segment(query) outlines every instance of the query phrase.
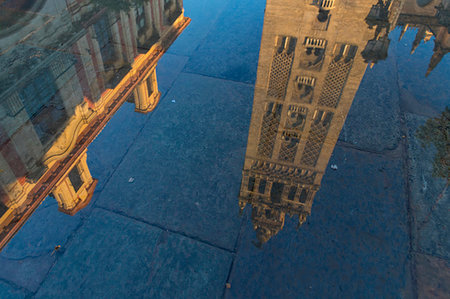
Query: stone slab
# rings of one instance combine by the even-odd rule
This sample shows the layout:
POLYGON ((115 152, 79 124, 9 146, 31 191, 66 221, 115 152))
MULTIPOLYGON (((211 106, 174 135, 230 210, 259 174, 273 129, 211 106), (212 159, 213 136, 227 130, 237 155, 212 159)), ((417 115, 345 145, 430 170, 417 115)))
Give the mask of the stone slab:
POLYGON ((184 55, 188 56, 192 54, 203 40, 208 34, 220 15, 224 8, 230 0, 184 0, 183 2, 184 12, 185 16, 190 17, 192 22, 189 25, 177 39, 168 51, 170 54, 184 55))
POLYGON ((19 299, 26 298, 28 294, 26 291, 15 288, 7 283, 0 281, 0 298, 5 299, 19 299))
POLYGON ((55 246, 59 245, 64 246, 72 233, 76 230, 81 223, 80 215, 73 216, 69 216, 58 211, 58 207, 55 199, 51 198, 47 198, 44 202, 35 212, 22 228, 0 253, 0 279, 10 281, 19 286, 34 292, 39 286, 44 279, 57 257, 53 252, 55 246))
POLYGON ((160 92, 164 95, 170 88, 177 77, 184 67, 188 60, 188 56, 184 56, 174 55, 166 52, 158 62, 156 70, 157 74, 158 88, 160 92))
POLYGON ((147 123, 140 137, 135 143, 102 193, 97 203, 99 206, 141 219, 153 224, 197 238, 218 246, 231 250, 234 245, 240 222, 235 202, 240 188, 241 172, 244 160, 253 94, 253 87, 243 84, 191 74, 182 73, 147 123))
POLYGON ((337 147, 329 163, 338 165, 338 171, 328 169, 313 205, 311 217, 296 231, 297 220, 287 217, 282 231, 259 249, 252 244, 256 237, 249 219, 245 222, 230 280, 231 289, 227 290, 226 298, 410 298, 412 294, 412 287, 406 212, 405 188, 400 160, 398 160, 345 148, 337 147))
POLYGON ((428 117, 420 116, 412 114, 405 114, 406 121, 408 144, 409 178, 411 198, 411 211, 413 214, 413 243, 416 251, 443 258, 450 262, 450 219, 449 215, 450 205, 450 198, 448 189, 444 192, 445 184, 445 179, 433 177, 432 172, 432 166, 435 153, 435 147, 426 148, 422 148, 416 136, 416 132, 419 127, 424 124, 428 117))
POLYGON ((350 143, 364 150, 375 151, 380 152, 396 148, 401 137, 399 120, 400 116, 400 102, 398 85, 397 80, 397 71, 395 50, 396 46, 395 41, 391 41, 388 57, 385 61, 379 61, 372 69, 368 67, 355 96, 339 139, 345 142, 350 143))
POLYGON ((444 299, 450 297, 450 265, 449 261, 437 258, 432 256, 420 254, 415 254, 416 263, 418 294, 418 298, 440 298, 444 299))
POLYGON ((256 75, 264 16, 265 1, 239 0, 231 0, 218 19, 204 41, 192 55, 186 66, 185 71, 195 73, 242 82, 250 83, 254 83, 256 79, 256 75))
POLYGON ((89 221, 81 228, 79 232, 58 262, 52 269, 36 295, 36 298, 166 298, 214 298, 223 285, 227 275, 231 257, 230 253, 179 235, 170 233, 138 221, 99 209, 94 209, 89 221))
POLYGON ((120 163, 130 147, 147 121, 150 114, 141 114, 134 111, 135 107, 134 103, 125 102, 108 123, 96 139, 89 145, 87 153, 87 161, 92 177, 97 178, 99 181, 96 187, 95 193, 99 193, 104 188, 105 184, 120 163))

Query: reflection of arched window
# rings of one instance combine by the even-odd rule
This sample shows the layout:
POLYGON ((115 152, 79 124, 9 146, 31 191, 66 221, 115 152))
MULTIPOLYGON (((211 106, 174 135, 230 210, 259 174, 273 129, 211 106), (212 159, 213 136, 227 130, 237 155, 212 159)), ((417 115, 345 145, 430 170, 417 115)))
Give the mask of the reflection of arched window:
POLYGON ((73 187, 76 193, 80 189, 83 184, 83 180, 82 179, 79 171, 77 166, 76 166, 69 172, 68 176, 73 187))
POLYGON ((284 183, 274 182, 272 186, 271 192, 270 195, 271 201, 274 203, 280 203, 281 201, 281 196, 283 192, 284 187, 284 183))
POLYGON ((300 197, 299 199, 301 203, 306 203, 307 197, 307 193, 306 189, 303 189, 301 192, 300 197))
POLYGON ((295 199, 295 195, 297 191, 297 187, 296 186, 292 186, 289 191, 288 197, 288 201, 289 200, 293 201, 295 199))
POLYGON ((253 191, 254 189, 255 182, 255 178, 254 177, 250 177, 248 183, 248 191, 253 191))
POLYGON ((265 193, 266 185, 266 181, 265 179, 261 179, 259 184, 258 193, 263 194, 265 193))

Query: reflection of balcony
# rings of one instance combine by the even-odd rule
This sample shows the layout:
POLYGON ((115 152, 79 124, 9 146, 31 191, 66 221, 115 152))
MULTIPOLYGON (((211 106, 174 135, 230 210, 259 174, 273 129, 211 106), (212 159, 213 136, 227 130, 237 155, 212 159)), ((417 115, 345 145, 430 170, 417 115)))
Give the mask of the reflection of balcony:
POLYGON ((311 103, 313 96, 313 92, 315 84, 315 78, 306 76, 298 76, 295 80, 294 84, 295 86, 292 98, 294 102, 295 101, 298 101, 306 103, 311 103))
POLYGON ((319 3, 319 7, 324 10, 330 10, 334 8, 335 6, 335 0, 320 0, 319 3))
POLYGON ((284 127, 287 129, 297 130, 299 131, 303 130, 307 114, 308 109, 304 107, 300 107, 295 105, 290 105, 287 114, 286 126, 284 127))
POLYGON ((305 51, 301 54, 300 63, 300 67, 305 69, 312 70, 320 70, 325 56, 326 40, 306 37, 303 46, 305 51))

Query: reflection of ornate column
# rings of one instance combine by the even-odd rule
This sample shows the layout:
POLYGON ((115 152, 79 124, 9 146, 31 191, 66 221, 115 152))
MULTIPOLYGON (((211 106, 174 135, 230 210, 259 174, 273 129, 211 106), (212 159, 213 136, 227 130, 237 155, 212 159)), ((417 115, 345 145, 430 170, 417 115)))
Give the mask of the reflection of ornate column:
POLYGON ((84 152, 75 164, 56 185, 52 192, 59 205, 59 211, 71 215, 75 214, 89 203, 91 199, 98 181, 92 178, 86 161, 87 157, 86 151, 84 152))
POLYGON ((135 107, 135 112, 146 113, 151 112, 157 105, 159 101, 161 94, 158 89, 156 74, 156 64, 150 71, 148 76, 141 81, 137 86, 134 91, 135 107))

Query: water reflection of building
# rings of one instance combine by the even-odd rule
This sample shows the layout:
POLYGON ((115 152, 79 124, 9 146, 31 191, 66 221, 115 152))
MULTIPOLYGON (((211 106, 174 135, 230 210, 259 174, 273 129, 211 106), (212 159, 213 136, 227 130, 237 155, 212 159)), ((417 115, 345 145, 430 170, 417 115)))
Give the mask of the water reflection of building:
POLYGON ((373 34, 374 29, 369 29, 365 21, 373 1, 367 0, 349 2, 337 1, 321 1, 311 4, 295 1, 268 1, 266 9, 251 122, 239 200, 241 210, 249 203, 252 207, 251 218, 260 244, 267 241, 282 229, 286 215, 298 217, 298 225, 302 224, 310 214, 313 200, 318 189, 348 112, 367 65, 360 53, 373 34))
POLYGON ((450 33, 450 0, 381 0, 373 5, 366 19, 368 25, 376 28, 374 37, 368 42, 366 47, 362 54, 368 63, 375 63, 386 58, 390 41, 388 37, 389 32, 397 26, 402 28, 400 40, 406 31, 412 29, 417 30, 416 36, 411 47, 411 53, 412 55, 422 41, 427 42, 434 36, 434 45, 433 54, 430 59, 429 66, 426 72, 426 77, 436 67, 443 57, 449 52, 450 46, 449 31, 450 33))
POLYGON ((155 68, 158 60, 189 22, 189 18, 184 17, 181 0, 166 0, 131 2, 129 7, 115 7, 115 1, 109 1, 108 7, 96 5, 104 1, 66 1, 64 6, 57 0, 48 0, 39 8, 49 14, 45 18, 37 14, 32 18, 24 14, 27 23, 18 27, 13 24, 0 34, 0 65, 2 70, 0 81, 0 249, 6 244, 50 192, 54 195, 62 212, 72 215, 88 204, 96 186, 96 180, 92 178, 86 160, 86 149, 125 100, 132 95, 137 112, 147 113, 155 108, 160 96, 157 85, 155 68))
POLYGON ((367 66, 387 57, 390 40, 387 35, 398 25, 419 28, 413 48, 423 39, 435 35, 435 48, 428 73, 448 51, 448 5, 439 1, 425 0, 420 3, 415 0, 359 0, 350 2, 335 0, 313 0, 310 4, 305 2, 272 0, 267 2, 254 98, 253 109, 239 199, 241 213, 248 203, 252 206, 251 219, 260 245, 266 242, 283 228, 286 215, 298 217, 298 226, 302 224, 310 214, 313 200, 319 188, 329 160, 356 92, 367 66))

